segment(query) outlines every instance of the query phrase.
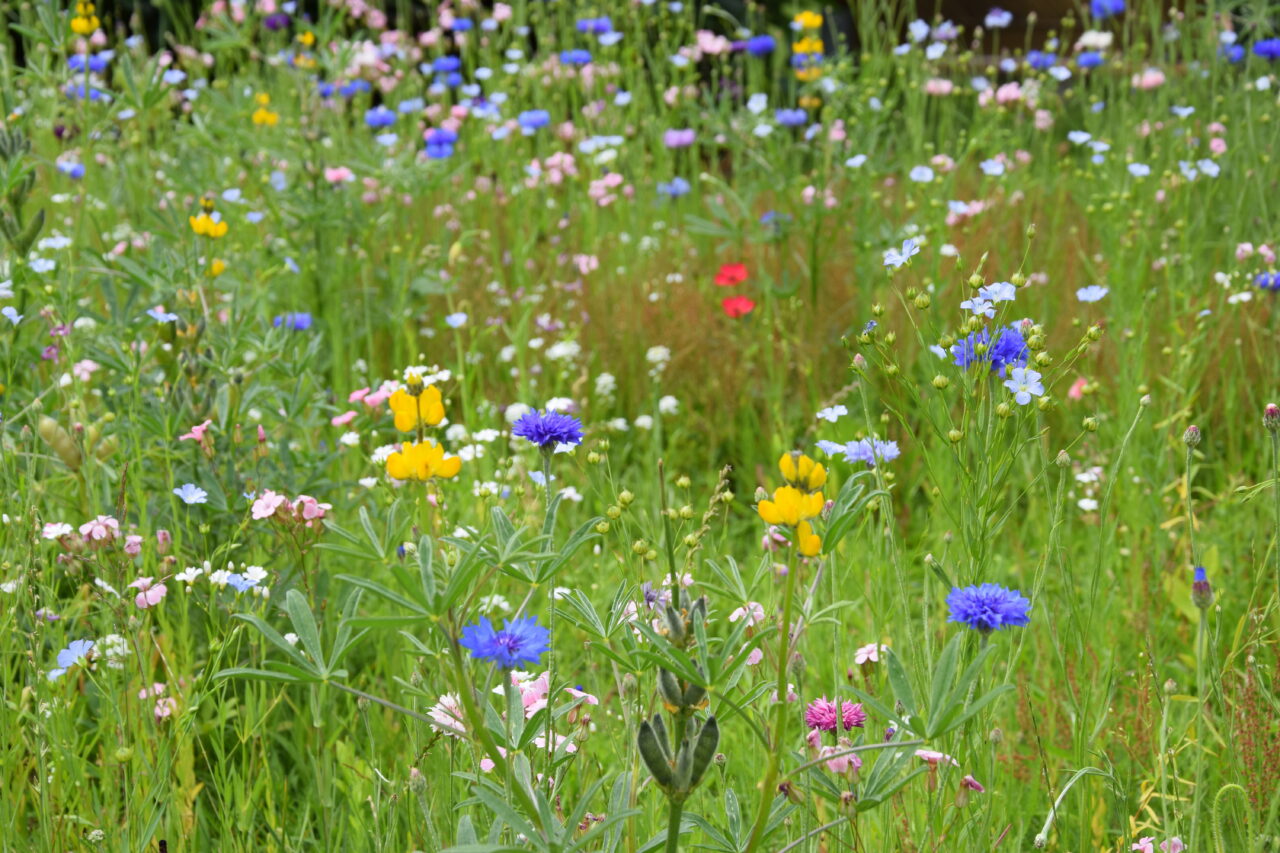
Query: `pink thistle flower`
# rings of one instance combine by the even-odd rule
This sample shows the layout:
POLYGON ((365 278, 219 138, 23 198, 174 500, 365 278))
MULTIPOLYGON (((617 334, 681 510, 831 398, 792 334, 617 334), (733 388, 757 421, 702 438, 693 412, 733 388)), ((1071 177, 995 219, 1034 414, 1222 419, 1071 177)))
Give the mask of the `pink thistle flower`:
POLYGON ((864 727, 866 716, 861 704, 845 701, 841 703, 833 702, 824 697, 810 703, 805 710, 804 721, 812 729, 834 732, 841 724, 846 731, 854 727, 864 727))

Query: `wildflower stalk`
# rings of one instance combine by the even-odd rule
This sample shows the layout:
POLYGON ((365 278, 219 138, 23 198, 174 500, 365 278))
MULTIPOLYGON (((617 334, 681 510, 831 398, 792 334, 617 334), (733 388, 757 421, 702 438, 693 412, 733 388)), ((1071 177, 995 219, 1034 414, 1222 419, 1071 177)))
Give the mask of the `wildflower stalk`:
POLYGON ((746 853, 754 853, 761 841, 770 810, 774 783, 777 775, 784 742, 787 719, 786 697, 787 693, 787 666, 790 655, 790 627, 796 569, 794 546, 789 556, 787 573, 784 583, 783 609, 780 631, 776 686, 775 716, 771 749, 765 774, 761 784, 761 792, 756 814, 746 848, 746 853))
POLYGON ((1273 577, 1275 589, 1275 606, 1280 614, 1280 431, 1273 429, 1269 431, 1272 453, 1273 499, 1274 509, 1274 530, 1273 553, 1274 566, 1273 577))
MULTIPOLYGON (((552 776, 555 754, 554 743, 552 739, 552 701, 554 693, 556 667, 555 642, 556 618, 555 596, 556 584, 552 577, 548 594, 548 629, 550 640, 547 652, 548 682, 548 695, 545 728, 546 747, 548 751, 548 777, 552 776)), ((542 468, 544 479, 547 519, 551 516, 553 494, 552 490, 551 469, 552 445, 541 448, 542 468)), ((542 547, 548 551, 551 547, 551 540, 547 539, 542 547)))

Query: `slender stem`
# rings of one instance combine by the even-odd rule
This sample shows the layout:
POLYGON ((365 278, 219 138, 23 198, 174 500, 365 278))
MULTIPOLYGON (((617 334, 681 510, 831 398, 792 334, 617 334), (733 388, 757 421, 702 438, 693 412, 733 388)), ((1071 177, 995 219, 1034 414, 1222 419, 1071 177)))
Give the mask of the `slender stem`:
POLYGON ((1192 816, 1190 840, 1191 849, 1195 849, 1199 839, 1198 829, 1201 803, 1204 798, 1202 785, 1205 760, 1205 749, 1202 740, 1205 734, 1204 719, 1204 706, 1207 696, 1205 685, 1204 670, 1208 639, 1208 621, 1207 608, 1199 608, 1200 613, 1196 647, 1196 740, 1197 744, 1195 778, 1192 799, 1192 816))
POLYGON ((784 583, 784 594, 777 669, 774 730, 768 762, 762 783, 757 812, 746 847, 746 853, 756 850, 762 839, 773 799, 773 789, 785 741, 785 732, 787 720, 787 667, 790 656, 790 629, 795 575, 797 571, 794 547, 790 556, 787 573, 784 583))
POLYGON ((1280 612, 1280 431, 1271 431, 1273 491, 1275 516, 1273 555, 1275 565, 1274 578, 1277 612, 1280 612))
POLYGON ((1192 447, 1188 447, 1186 451, 1185 463, 1184 486, 1185 494, 1184 499, 1186 510, 1191 561, 1193 565, 1198 565, 1195 543, 1194 532, 1195 526, 1191 488, 1193 453, 1192 447))
MULTIPOLYGON (((545 744, 548 754, 547 775, 549 779, 553 778, 555 752, 552 728, 552 703, 551 699, 555 685, 555 655, 554 651, 556 622, 555 592, 556 588, 555 577, 550 579, 548 595, 548 628, 550 639, 547 654, 548 678, 548 701, 545 710, 545 744)), ((552 450, 549 446, 541 450, 546 502, 546 512, 549 519, 552 509, 553 492, 552 487, 551 462, 552 450)), ((544 550, 551 550, 551 540, 546 540, 543 545, 544 550)))
POLYGON ((667 853, 678 853, 680 832, 683 809, 683 800, 679 798, 674 798, 669 801, 669 814, 665 849, 667 853))

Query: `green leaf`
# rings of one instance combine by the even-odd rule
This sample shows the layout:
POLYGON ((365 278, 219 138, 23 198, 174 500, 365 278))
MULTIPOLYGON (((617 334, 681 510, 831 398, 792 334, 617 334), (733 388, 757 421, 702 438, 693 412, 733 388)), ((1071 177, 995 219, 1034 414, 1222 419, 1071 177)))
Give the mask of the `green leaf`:
POLYGON ((306 683, 309 679, 303 679, 289 673, 250 668, 237 667, 222 670, 216 673, 214 677, 218 679, 236 678, 269 681, 294 684, 306 683))
POLYGON ((318 676, 319 674, 312 662, 308 661, 295 647, 283 638, 276 630, 255 614, 239 613, 233 617, 252 624, 270 642, 283 651, 302 668, 312 672, 318 676))
MULTIPOLYGON (((958 633, 946 646, 938 660, 933 674, 928 711, 930 719, 935 721, 946 713, 947 709, 943 704, 954 679, 962 636, 958 633)), ((930 737, 934 734, 929 732, 930 737)))
POLYGON ((306 651, 311 655, 320 674, 325 675, 328 669, 322 649, 318 628, 304 596, 296 589, 291 589, 287 592, 285 606, 294 629, 306 651))
POLYGON ((890 649, 887 655, 887 666, 889 683, 895 698, 903 707, 908 715, 917 716, 917 711, 914 697, 908 676, 897 654, 890 649))

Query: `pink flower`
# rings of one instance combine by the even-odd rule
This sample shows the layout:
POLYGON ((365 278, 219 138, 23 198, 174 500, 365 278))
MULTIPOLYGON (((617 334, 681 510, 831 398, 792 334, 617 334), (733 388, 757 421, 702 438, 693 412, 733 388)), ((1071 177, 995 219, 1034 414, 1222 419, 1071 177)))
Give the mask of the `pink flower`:
POLYGON ((1210 138, 1209 145, 1210 152, 1215 155, 1220 155, 1226 152, 1228 148, 1226 141, 1219 137, 1210 138))
POLYGON ((1240 242, 1235 249, 1235 256, 1238 261, 1244 261, 1254 254, 1255 249, 1252 243, 1248 242, 1240 242))
POLYGON ((1160 844, 1160 849, 1166 853, 1181 853, 1185 850, 1185 846, 1179 837, 1174 837, 1165 841, 1160 844))
POLYGON ((466 733, 466 728, 463 719, 463 712, 458 696, 451 694, 444 694, 429 712, 433 726, 444 734, 453 737, 463 737, 466 733))
POLYGON ((139 535, 127 535, 125 538, 124 550, 127 555, 132 556, 136 556, 141 553, 143 538, 139 535))
POLYGON ((985 788, 971 775, 965 775, 961 782, 962 788, 981 793, 985 792, 985 788))
POLYGON ((154 711, 155 717, 158 723, 170 717, 177 707, 177 702, 175 698, 171 697, 162 697, 156 701, 154 711))
POLYGON ((1042 131, 1046 131, 1052 128, 1054 124, 1054 118, 1051 112, 1043 109, 1039 109, 1035 111, 1034 121, 1034 125, 1037 130, 1042 131))
POLYGON ((841 724, 846 731, 854 727, 863 727, 867 716, 861 705, 846 701, 838 704, 823 697, 808 704, 804 714, 804 722, 812 729, 834 732, 841 724))
POLYGON ((1134 74, 1131 80, 1132 86, 1143 90, 1150 90, 1158 87, 1164 84, 1166 80, 1164 73, 1160 70, 1156 68, 1149 68, 1140 74, 1134 74))
POLYGON ((746 619, 746 625, 749 627, 763 621, 765 614, 764 607, 760 603, 752 601, 732 611, 729 617, 729 622, 735 622, 741 619, 746 619))
POLYGON ((169 531, 165 529, 160 529, 156 531, 156 539, 157 553, 163 555, 167 553, 172 543, 172 537, 169 531))
POLYGON ((69 524, 48 522, 43 525, 42 534, 42 538, 49 540, 59 539, 72 534, 75 529, 69 524))
POLYGON ((1154 853, 1154 846, 1155 838, 1151 836, 1147 836, 1141 838, 1131 846, 1131 851, 1140 851, 1140 853, 1154 853))
POLYGON ((754 666, 760 663, 763 658, 763 651, 758 647, 752 649, 747 658, 746 663, 750 666, 754 666))
POLYGON ((940 764, 949 764, 953 766, 959 766, 958 762, 951 756, 935 750, 919 749, 915 753, 916 756, 932 767, 936 767, 940 764))
POLYGON ((95 519, 80 526, 79 531, 83 537, 91 542, 102 542, 109 541, 115 538, 119 530, 119 524, 113 517, 100 515, 95 519))
POLYGON ((925 82, 924 90, 926 94, 934 96, 943 96, 950 95, 954 89, 954 84, 951 80, 944 78, 931 78, 925 82))
POLYGON ((1276 263, 1276 253, 1266 244, 1259 245, 1257 250, 1259 255, 1266 264, 1273 265, 1276 263))
POLYGON ((356 417, 357 412, 353 410, 348 410, 348 411, 336 416, 331 419, 331 425, 336 426, 334 427, 344 426, 352 421, 356 417))
POLYGON ((75 363, 72 367, 72 374, 79 380, 83 382, 90 381, 92 374, 100 369, 100 365, 92 360, 85 359, 75 363))
POLYGON ((207 430, 212 423, 212 419, 206 419, 203 423, 193 426, 190 431, 177 437, 179 441, 192 440, 199 442, 203 441, 207 430))
POLYGON ((856 772, 862 766, 862 762, 856 753, 846 752, 850 748, 847 742, 839 746, 825 746, 821 748, 819 758, 833 755, 837 756, 829 759, 824 763, 831 772, 842 775, 851 771, 856 772))
POLYGON ((348 401, 350 403, 354 403, 362 401, 370 392, 370 388, 366 387, 354 391, 349 394, 348 401))
POLYGON ((158 697, 164 694, 166 687, 166 683, 153 683, 152 687, 143 687, 138 694, 138 698, 141 700, 153 697, 158 697))
POLYGON ((338 167, 326 167, 323 172, 325 180, 332 184, 347 183, 355 181, 355 174, 350 168, 343 166, 338 167))
POLYGON ((135 596, 134 603, 140 609, 146 609, 156 605, 167 595, 167 588, 163 583, 153 584, 153 577, 144 577, 136 580, 128 586, 139 589, 139 593, 135 596))
POLYGON ((860 665, 868 662, 875 663, 879 661, 879 655, 881 651, 886 651, 887 647, 876 643, 872 643, 858 648, 855 652, 855 663, 860 665))
MULTIPOLYGON (((788 684, 787 688, 787 692, 785 696, 785 701, 789 703, 798 701, 799 698, 796 692, 793 684, 788 684)), ((779 699, 776 689, 770 695, 770 702, 775 703, 779 701, 779 699)))
POLYGON ((267 490, 253 502, 251 514, 253 519, 259 520, 269 518, 276 514, 279 509, 288 502, 286 496, 267 490))
POLYGON ((1087 385, 1087 380, 1083 377, 1079 377, 1071 386, 1067 394, 1069 399, 1076 400, 1082 399, 1084 390, 1087 385))
POLYGON ((320 503, 311 496, 301 495, 294 501, 293 508, 295 515, 299 515, 310 527, 312 521, 324 518, 327 510, 331 509, 331 504, 320 503))

